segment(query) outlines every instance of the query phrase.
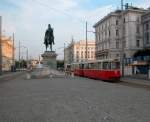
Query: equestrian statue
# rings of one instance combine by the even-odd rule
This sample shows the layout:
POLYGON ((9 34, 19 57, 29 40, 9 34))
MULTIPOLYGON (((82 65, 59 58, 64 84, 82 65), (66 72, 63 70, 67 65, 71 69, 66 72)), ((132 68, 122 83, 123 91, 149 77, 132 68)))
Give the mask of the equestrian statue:
POLYGON ((46 52, 47 50, 47 49, 50 45, 50 49, 52 52, 52 45, 56 44, 54 42, 53 27, 52 29, 50 24, 48 24, 48 28, 45 33, 44 42, 44 43, 46 47, 46 52))

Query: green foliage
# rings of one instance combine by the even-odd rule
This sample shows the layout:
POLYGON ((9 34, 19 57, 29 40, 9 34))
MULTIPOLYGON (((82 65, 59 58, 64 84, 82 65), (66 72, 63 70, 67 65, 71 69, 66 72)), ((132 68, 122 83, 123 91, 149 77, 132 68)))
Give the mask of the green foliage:
POLYGON ((15 67, 18 68, 26 68, 27 66, 27 62, 25 60, 21 60, 19 63, 19 61, 15 61, 15 67))
POLYGON ((57 68, 64 68, 64 61, 62 60, 57 60, 57 68))

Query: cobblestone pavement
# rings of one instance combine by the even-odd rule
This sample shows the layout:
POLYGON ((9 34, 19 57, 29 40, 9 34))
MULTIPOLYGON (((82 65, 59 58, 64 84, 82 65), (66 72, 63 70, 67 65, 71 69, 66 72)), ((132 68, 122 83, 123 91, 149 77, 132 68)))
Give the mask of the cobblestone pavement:
POLYGON ((120 85, 117 83, 110 83, 83 78, 77 78, 59 78, 43 79, 39 79, 25 80, 21 78, 7 82, 0 83, 0 122, 150 122, 150 91, 143 89, 120 85))

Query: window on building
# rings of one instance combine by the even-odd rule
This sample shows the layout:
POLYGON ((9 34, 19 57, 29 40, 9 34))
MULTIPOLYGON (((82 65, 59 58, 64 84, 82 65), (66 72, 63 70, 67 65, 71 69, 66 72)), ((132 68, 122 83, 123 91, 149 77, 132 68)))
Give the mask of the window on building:
POLYGON ((91 51, 91 58, 94 58, 94 53, 95 52, 91 51))
POLYGON ((116 48, 119 48, 119 40, 116 40, 116 48))
POLYGON ((123 46, 125 49, 126 45, 126 41, 123 41, 123 46))
POLYGON ((90 52, 88 50, 88 58, 90 58, 90 52))
POLYGON ((119 36, 119 32, 117 28, 116 32, 116 36, 119 36))
POLYGON ((118 20, 116 20, 116 25, 118 25, 118 20))
POLYGON ((125 17, 123 21, 124 21, 125 24, 126 21, 125 17))
POLYGON ((149 23, 147 23, 146 26, 146 30, 149 30, 149 23))
POLYGON ((140 20, 140 17, 137 17, 137 21, 139 24, 140 20))
POLYGON ((81 53, 81 58, 83 58, 83 50, 81 53))
POLYGON ((109 29, 109 31, 109 38, 111 33, 109 29))
POLYGON ((98 34, 99 36, 99 42, 100 40, 100 34, 98 34))
POLYGON ((136 30, 136 31, 139 35, 140 32, 140 28, 139 25, 137 25, 136 30))
POLYGON ((148 32, 145 34, 146 38, 146 44, 149 44, 150 43, 149 40, 149 33, 148 32))
POLYGON ((76 58, 79 58, 79 51, 77 51, 76 54, 76 58))
POLYGON ((139 47, 140 47, 140 40, 136 40, 136 46, 139 47))

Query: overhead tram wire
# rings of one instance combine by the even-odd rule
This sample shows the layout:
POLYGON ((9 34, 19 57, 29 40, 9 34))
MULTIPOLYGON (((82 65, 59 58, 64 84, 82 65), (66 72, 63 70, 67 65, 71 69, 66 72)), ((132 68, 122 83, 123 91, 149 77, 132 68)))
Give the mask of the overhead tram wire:
POLYGON ((37 3, 39 3, 39 5, 46 7, 46 8, 51 9, 56 12, 65 14, 66 16, 70 16, 70 17, 72 16, 68 14, 64 12, 63 12, 60 10, 53 7, 49 6, 45 4, 39 0, 31 0, 34 1, 37 3))
POLYGON ((54 11, 55 12, 60 13, 66 16, 70 17, 74 20, 76 20, 81 23, 85 23, 86 21, 87 20, 78 18, 74 19, 72 15, 71 15, 67 12, 63 11, 59 9, 57 9, 48 5, 44 4, 41 0, 31 0, 34 1, 40 5, 46 7, 46 8, 54 11))

